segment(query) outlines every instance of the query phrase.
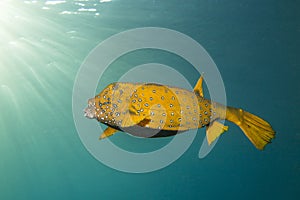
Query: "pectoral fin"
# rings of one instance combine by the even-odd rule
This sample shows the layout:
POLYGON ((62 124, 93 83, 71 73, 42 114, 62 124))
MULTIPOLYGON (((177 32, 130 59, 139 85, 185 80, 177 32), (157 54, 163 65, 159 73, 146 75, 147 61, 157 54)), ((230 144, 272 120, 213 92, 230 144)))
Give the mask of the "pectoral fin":
POLYGON ((108 137, 112 135, 119 130, 109 127, 107 128, 106 128, 99 138, 99 140, 101 140, 108 137))
POLYGON ((144 115, 140 113, 139 109, 135 107, 136 106, 132 104, 129 108, 129 114, 128 119, 124 120, 126 121, 126 127, 131 126, 138 125, 143 127, 150 122, 150 119, 146 119, 147 116, 144 115))
POLYGON ((143 127, 147 127, 147 126, 150 122, 151 120, 147 118, 145 118, 137 124, 138 126, 143 127))
POLYGON ((194 92, 199 94, 201 97, 204 97, 203 93, 203 89, 202 85, 203 81, 203 75, 201 75, 201 76, 196 84, 194 88, 194 92))
POLYGON ((224 126, 224 125, 217 121, 213 121, 211 125, 207 127, 206 131, 206 135, 208 142, 209 145, 219 137, 223 132, 228 130, 228 126, 224 126))

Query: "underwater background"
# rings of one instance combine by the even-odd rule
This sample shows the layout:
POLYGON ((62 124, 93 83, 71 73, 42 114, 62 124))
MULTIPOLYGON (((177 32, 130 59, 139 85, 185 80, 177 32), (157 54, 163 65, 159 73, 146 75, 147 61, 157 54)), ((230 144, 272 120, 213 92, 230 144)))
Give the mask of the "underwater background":
MULTIPOLYGON (((1 0, 0 5, 0 164, 0 200, 25 199, 208 199, 300 199, 300 130, 299 126, 300 86, 299 78, 300 68, 300 14, 299 10, 300 2, 295 0, 285 1, 273 0, 257 1, 233 0, 229 1, 213 0, 115 0, 35 1, 1 0), (198 159, 198 153, 205 134, 205 129, 199 129, 195 140, 188 150, 178 160, 167 167, 154 172, 142 174, 133 174, 117 171, 108 167, 97 160, 86 150, 79 137, 73 120, 72 107, 72 91, 77 72, 86 57, 98 44, 114 34, 130 29, 141 27, 160 27, 172 29, 190 36, 204 47, 217 65, 225 85, 228 105, 242 108, 267 120, 277 133, 276 138, 262 151, 256 150, 237 126, 229 123, 229 131, 223 134, 210 154, 203 159, 198 159)), ((156 62, 171 66, 179 71, 194 85, 199 77, 190 65, 174 56, 158 51, 146 50, 127 55, 114 62, 105 74, 103 82, 108 83, 115 81, 132 67, 145 63, 156 62)), ((166 140, 154 147, 137 145, 141 139, 133 138, 125 134, 118 133, 111 139, 117 144, 132 151, 140 151, 159 148, 166 140)))

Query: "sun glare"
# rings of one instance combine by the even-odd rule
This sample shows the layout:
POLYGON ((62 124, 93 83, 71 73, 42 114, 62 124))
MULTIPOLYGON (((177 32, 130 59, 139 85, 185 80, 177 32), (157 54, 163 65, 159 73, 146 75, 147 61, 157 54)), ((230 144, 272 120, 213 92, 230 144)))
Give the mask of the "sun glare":
MULTIPOLYGON (((14 106, 20 104, 29 104, 34 100, 41 102, 46 106, 51 100, 53 96, 47 97, 47 91, 59 91, 51 80, 55 77, 59 77, 59 80, 69 80, 70 73, 64 73, 71 64, 67 64, 75 60, 70 58, 72 55, 70 49, 67 43, 68 36, 67 32, 70 31, 60 24, 59 18, 55 18, 42 8, 46 4, 35 1, 0 0, 0 97, 14 98, 15 100, 12 107, 17 110, 23 106, 18 107, 14 106), (29 93, 36 94, 31 96, 26 95, 29 93)), ((62 4, 64 1, 56 1, 57 4, 62 4)), ((66 82, 61 82, 62 87, 66 82)))
POLYGON ((3 0, 1 1, 0 2, 0 37, 1 45, 2 47, 3 43, 10 41, 10 38, 12 38, 12 36, 10 32, 9 24, 12 23, 12 22, 17 15, 18 14, 14 14, 14 10, 12 5, 12 1, 10 0, 3 0))

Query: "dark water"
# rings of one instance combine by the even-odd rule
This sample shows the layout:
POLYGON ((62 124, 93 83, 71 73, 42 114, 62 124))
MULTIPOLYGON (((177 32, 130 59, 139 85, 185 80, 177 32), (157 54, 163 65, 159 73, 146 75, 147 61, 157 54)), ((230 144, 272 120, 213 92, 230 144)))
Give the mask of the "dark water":
MULTIPOLYGON (((5 0, 0 2, 0 111, 0 199, 109 199, 234 199, 300 199, 300 129, 298 125, 300 100, 299 74, 300 70, 299 48, 300 44, 300 15, 298 11, 300 5, 298 1, 206 1, 116 0, 110 2, 90 1, 47 1, 13 1, 5 0), (73 121, 72 108, 72 90, 77 71, 85 58, 98 43, 115 34, 125 30, 146 26, 163 27, 179 31, 193 38, 207 50, 217 65, 225 84, 228 105, 244 108, 262 117, 271 123, 277 133, 276 139, 263 152, 256 150, 239 129, 231 123, 228 132, 222 136, 212 152, 203 159, 198 159, 198 152, 205 133, 204 129, 199 130, 196 139, 184 155, 174 163, 161 170, 145 174, 130 174, 117 171, 104 165, 92 157, 80 141, 73 121)), ((195 83, 199 76, 183 61, 158 52, 146 51, 125 57, 117 61, 107 70, 104 82, 115 80, 133 66, 144 63, 155 62, 173 66, 190 79, 191 84, 195 83)), ((118 135, 113 136, 116 142, 126 147, 132 145, 122 144, 122 139, 128 141, 128 137, 119 133, 120 141, 116 139, 118 135)), ((129 141, 138 142, 138 138, 129 141)))

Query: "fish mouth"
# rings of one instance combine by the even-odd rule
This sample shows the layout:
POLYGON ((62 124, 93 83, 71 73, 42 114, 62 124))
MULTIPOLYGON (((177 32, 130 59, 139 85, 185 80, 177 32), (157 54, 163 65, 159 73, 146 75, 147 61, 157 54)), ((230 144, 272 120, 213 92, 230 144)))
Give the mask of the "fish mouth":
POLYGON ((94 116, 96 116, 94 111, 92 111, 94 110, 88 107, 83 110, 84 112, 84 117, 86 117, 90 119, 97 118, 94 116))

